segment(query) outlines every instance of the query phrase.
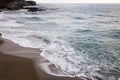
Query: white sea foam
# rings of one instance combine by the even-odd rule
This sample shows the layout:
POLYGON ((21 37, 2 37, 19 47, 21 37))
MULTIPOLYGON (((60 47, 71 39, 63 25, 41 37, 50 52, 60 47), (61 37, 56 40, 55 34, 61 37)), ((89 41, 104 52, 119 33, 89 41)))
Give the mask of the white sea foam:
POLYGON ((14 20, 8 20, 6 21, 5 19, 4 21, 0 21, 0 26, 9 26, 16 27, 23 26, 23 24, 16 23, 16 21, 14 20))

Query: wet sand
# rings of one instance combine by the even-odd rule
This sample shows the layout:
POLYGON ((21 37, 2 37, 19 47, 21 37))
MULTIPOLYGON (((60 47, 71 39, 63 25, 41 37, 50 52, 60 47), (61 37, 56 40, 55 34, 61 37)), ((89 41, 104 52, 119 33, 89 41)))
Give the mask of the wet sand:
POLYGON ((9 50, 12 50, 9 48, 17 49, 14 47, 12 47, 16 45, 10 45, 12 46, 8 45, 7 47, 6 42, 6 40, 5 40, 0 37, 0 80, 40 80, 37 75, 35 70, 33 60, 29 58, 19 57, 18 57, 14 55, 9 54, 10 51, 10 53, 13 52, 9 50))

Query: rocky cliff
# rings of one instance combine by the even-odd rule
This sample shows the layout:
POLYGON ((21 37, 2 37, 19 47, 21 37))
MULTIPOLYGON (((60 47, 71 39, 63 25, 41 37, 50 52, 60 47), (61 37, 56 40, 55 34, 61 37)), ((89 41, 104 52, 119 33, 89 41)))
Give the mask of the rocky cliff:
POLYGON ((0 0, 0 9, 3 10, 16 10, 24 8, 22 7, 25 6, 36 5, 36 2, 35 1, 31 1, 19 0, 0 0))

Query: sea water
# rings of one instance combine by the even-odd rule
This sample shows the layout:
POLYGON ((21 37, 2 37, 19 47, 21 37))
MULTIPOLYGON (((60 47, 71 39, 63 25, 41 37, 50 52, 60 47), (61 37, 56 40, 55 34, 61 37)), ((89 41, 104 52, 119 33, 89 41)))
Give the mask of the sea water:
POLYGON ((105 80, 119 80, 120 78, 120 4, 40 4, 37 6, 41 6, 47 9, 45 10, 47 11, 35 12, 28 12, 25 10, 6 11, 0 12, 0 32, 4 34, 2 35, 6 38, 9 39, 22 46, 36 48, 38 48, 43 51, 40 55, 41 55, 47 59, 58 68, 62 70, 65 73, 72 76, 85 76, 89 77, 98 76, 104 79, 105 80))

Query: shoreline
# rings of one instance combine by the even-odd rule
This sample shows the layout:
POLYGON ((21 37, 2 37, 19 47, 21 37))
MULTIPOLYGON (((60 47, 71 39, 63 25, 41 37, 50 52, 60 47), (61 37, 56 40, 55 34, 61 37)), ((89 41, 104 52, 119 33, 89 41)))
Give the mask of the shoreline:
MULTIPOLYGON (((0 34, 0 80, 4 80, 1 76, 5 77, 6 78, 10 78, 8 79, 4 79, 7 80, 91 80, 93 79, 84 76, 78 77, 71 77, 65 74, 59 74, 63 72, 59 70, 54 66, 56 65, 51 64, 48 60, 41 56, 40 57, 40 52, 43 52, 38 49, 25 47, 19 46, 19 45, 15 43, 10 40, 2 38, 2 34, 0 34), (4 70, 1 66, 1 65, 6 67, 6 69, 4 70), (11 73, 17 76, 11 76, 11 73), (8 75, 6 74, 2 74, 5 73, 9 73, 8 75), (8 71, 6 71, 7 68, 8 71), (13 69, 14 67, 14 71, 13 69), (25 76, 26 75, 28 76, 25 76)), ((101 79, 95 79, 98 80, 103 80, 101 79)))
MULTIPOLYGON (((26 74, 25 74, 22 72, 21 71, 22 74, 19 73, 19 68, 18 70, 16 69, 14 70, 18 73, 14 73, 12 74, 16 74, 17 76, 20 75, 32 74, 28 77, 35 76, 33 77, 37 79, 33 79, 36 80, 57 80, 55 79, 60 80, 67 80, 68 78, 69 77, 64 78, 63 76, 63 78, 61 77, 52 75, 51 73, 51 76, 49 71, 48 73, 46 72, 51 70, 48 70, 48 68, 49 64, 50 64, 48 60, 47 60, 41 56, 40 57, 40 52, 42 52, 38 49, 30 48, 26 47, 22 47, 15 43, 10 40, 2 38, 2 33, 0 36, 0 64, 9 63, 9 60, 14 60, 10 62, 12 64, 6 66, 9 66, 6 68, 10 69, 11 69, 11 70, 11 71, 9 70, 9 72, 7 72, 8 73, 13 73, 11 72, 12 71, 13 68, 9 67, 11 66, 15 68, 15 67, 20 68, 19 66, 22 66, 20 67, 25 66, 27 67, 24 69, 30 68, 28 67, 32 67, 31 69, 27 70, 26 70, 26 74), (18 66, 15 64, 18 64, 20 62, 22 61, 22 63, 26 62, 25 64, 21 64, 18 66), (32 73, 28 71, 33 71, 33 73, 32 73), (3 58, 4 56, 4 60, 3 58), (4 62, 5 61, 7 62, 4 62), (16 66, 13 66, 14 65, 16 66)), ((17 77, 16 76, 17 80, 20 80, 18 79, 24 80, 34 80, 31 78, 32 79, 25 79, 25 77, 22 79, 19 77, 17 77)), ((16 79, 11 79, 9 77, 10 76, 5 75, 3 75, 9 78, 10 79, 7 79, 8 80, 16 80, 16 79)), ((6 73, 6 71, 7 70, 3 71, 5 70, 2 71, 5 72, 6 73)), ((1 78, 1 73, 0 75, 0 80, 1 78)), ((70 80, 72 80, 71 77, 70 80)), ((54 70, 55 72, 55 67, 54 70)))
POLYGON ((13 50, 14 52, 16 48, 19 48, 15 46, 17 45, 15 44, 14 44, 10 41, 9 43, 9 40, 5 39, 2 38, 0 34, 0 80, 40 80, 36 73, 34 66, 33 60, 32 59, 19 56, 11 54, 13 50))

